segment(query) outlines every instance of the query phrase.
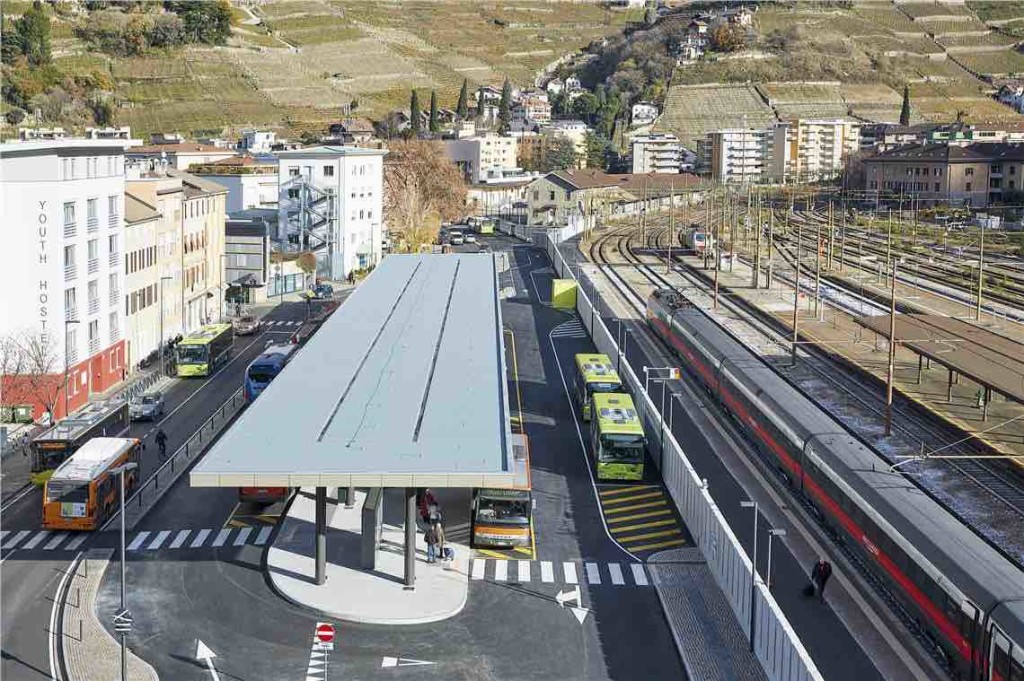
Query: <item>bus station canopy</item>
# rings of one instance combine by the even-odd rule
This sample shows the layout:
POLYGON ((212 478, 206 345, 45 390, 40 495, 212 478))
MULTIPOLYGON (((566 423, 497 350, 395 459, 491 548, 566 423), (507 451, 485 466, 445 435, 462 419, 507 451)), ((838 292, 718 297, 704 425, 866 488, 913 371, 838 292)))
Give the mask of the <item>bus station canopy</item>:
MULTIPOLYGON (((895 338, 898 343, 973 381, 1017 402, 1024 403, 1024 345, 1014 340, 977 325, 959 319, 936 315, 912 314, 898 314, 896 318, 895 338)), ((888 315, 857 317, 855 322, 888 339, 890 319, 888 315)))
POLYGON ((513 487, 517 478, 512 452, 502 327, 495 258, 488 254, 389 255, 295 355, 293 359, 210 450, 189 475, 192 487, 276 486, 301 487, 513 487))

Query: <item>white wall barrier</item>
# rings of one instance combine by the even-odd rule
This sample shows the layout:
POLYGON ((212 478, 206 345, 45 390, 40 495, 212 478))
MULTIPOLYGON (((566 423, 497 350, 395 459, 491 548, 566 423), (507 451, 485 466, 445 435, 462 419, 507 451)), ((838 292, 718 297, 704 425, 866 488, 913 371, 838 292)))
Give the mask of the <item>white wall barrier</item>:
MULTIPOLYGON (((620 374, 636 402, 647 434, 652 457, 660 468, 663 479, 682 517, 704 555, 710 569, 744 631, 749 637, 751 561, 709 493, 706 483, 700 479, 674 436, 665 429, 654 399, 660 400, 660 389, 654 388, 654 398, 644 390, 643 377, 637 375, 628 363, 622 362, 620 374)), ((822 681, 823 677, 760 577, 755 588, 755 654, 771 681, 822 681)), ((605 325, 600 313, 600 305, 595 311, 591 298, 594 286, 583 279, 577 292, 577 310, 598 351, 614 359, 619 355, 618 341, 605 325)), ((575 278, 575 274, 556 246, 573 228, 544 229, 545 249, 559 278, 575 278)), ((526 238, 537 239, 535 233, 526 238)))

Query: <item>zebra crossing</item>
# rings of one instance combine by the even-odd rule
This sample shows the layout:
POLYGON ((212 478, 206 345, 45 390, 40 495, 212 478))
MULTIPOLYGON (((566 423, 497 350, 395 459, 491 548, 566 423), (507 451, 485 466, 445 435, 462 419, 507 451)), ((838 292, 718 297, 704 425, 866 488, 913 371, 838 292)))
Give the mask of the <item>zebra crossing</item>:
POLYGON ((297 328, 303 324, 303 322, 299 320, 263 320, 262 324, 264 328, 284 328, 286 327, 297 328))
POLYGON ((521 584, 536 582, 564 585, 578 585, 584 583, 595 586, 607 585, 615 587, 624 586, 647 587, 650 583, 644 564, 635 562, 627 563, 610 562, 568 561, 559 563, 550 561, 508 560, 488 558, 475 558, 471 560, 470 579, 476 581, 489 581, 499 583, 513 582, 521 584))
MULTIPOLYGON (((126 552, 138 552, 168 550, 254 546, 266 545, 274 528, 270 525, 262 525, 257 532, 255 527, 209 529, 153 530, 130 532, 126 538, 126 552)), ((7 552, 14 550, 51 552, 78 550, 89 538, 95 538, 98 544, 108 544, 117 541, 117 532, 92 533, 86 532, 64 532, 45 530, 35 531, 31 530, 11 531, 0 531, 0 550, 7 552)))
POLYGON ((587 338, 587 331, 578 318, 573 318, 560 324, 553 329, 549 335, 553 338, 574 338, 583 339, 587 338))

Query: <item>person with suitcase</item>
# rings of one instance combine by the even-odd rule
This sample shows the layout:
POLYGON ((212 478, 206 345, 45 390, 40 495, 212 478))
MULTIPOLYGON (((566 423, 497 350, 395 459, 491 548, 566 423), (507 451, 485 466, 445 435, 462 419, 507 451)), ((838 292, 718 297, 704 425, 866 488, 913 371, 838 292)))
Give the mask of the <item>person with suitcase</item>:
POLYGON ((820 600, 823 601, 823 597, 825 586, 832 573, 832 564, 823 557, 821 557, 814 566, 811 573, 812 586, 810 595, 817 591, 820 600))

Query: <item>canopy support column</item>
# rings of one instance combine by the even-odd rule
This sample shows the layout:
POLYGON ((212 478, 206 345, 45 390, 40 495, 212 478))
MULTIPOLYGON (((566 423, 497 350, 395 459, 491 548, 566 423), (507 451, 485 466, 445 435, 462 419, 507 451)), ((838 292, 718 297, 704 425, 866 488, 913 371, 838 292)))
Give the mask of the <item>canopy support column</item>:
POLYGON ((983 422, 987 421, 988 416, 989 404, 991 400, 991 389, 985 386, 983 394, 983 422))
POLYGON ((417 511, 415 487, 406 487, 405 546, 405 589, 414 589, 415 580, 416 532, 416 515, 417 511))
POLYGON ((918 362, 917 379, 916 384, 920 385, 922 381, 923 363, 923 355, 918 355, 918 362))
POLYGON ((316 487, 315 496, 315 585, 323 585, 326 580, 326 530, 327 500, 326 487, 316 487))
POLYGON ((951 368, 948 371, 947 402, 948 403, 952 403, 953 390, 954 378, 954 372, 951 368))

